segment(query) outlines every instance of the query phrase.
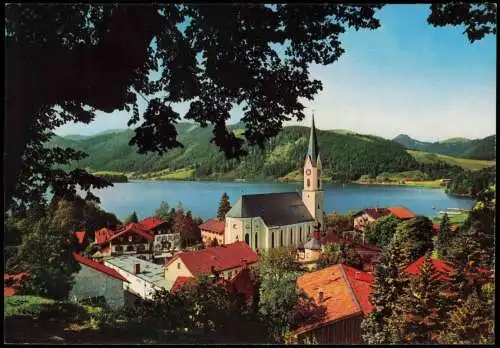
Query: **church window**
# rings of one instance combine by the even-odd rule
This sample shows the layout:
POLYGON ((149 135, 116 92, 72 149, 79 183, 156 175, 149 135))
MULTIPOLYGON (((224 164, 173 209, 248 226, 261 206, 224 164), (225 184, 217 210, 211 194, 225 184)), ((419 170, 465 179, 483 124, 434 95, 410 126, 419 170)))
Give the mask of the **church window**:
POLYGON ((271 235, 271 248, 274 248, 274 232, 272 232, 271 235))
POLYGON ((307 187, 310 187, 310 180, 308 177, 307 182, 307 187))
POLYGON ((293 232, 291 228, 290 227, 289 233, 290 239, 290 243, 289 243, 290 245, 293 244, 293 232))
POLYGON ((233 228, 236 229, 237 227, 237 225, 235 224, 233 224, 233 228))
POLYGON ((245 242, 249 245, 250 244, 249 239, 249 235, 247 232, 245 235, 245 242))
POLYGON ((280 230, 280 246, 283 246, 283 230, 280 230))
POLYGON ((255 237, 255 248, 259 247, 258 246, 258 237, 256 232, 255 237))
POLYGON ((317 183, 318 189, 320 186, 320 181, 318 178, 317 183))

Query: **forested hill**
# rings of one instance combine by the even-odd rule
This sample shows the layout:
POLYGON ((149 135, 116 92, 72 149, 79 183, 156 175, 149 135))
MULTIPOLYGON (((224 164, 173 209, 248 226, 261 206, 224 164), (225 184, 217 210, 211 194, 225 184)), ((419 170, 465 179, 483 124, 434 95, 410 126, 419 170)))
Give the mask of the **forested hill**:
MULTIPOLYGON (((139 155, 135 148, 127 145, 134 133, 132 130, 118 131, 113 133, 101 134, 83 139, 73 140, 55 136, 48 145, 68 146, 90 154, 86 159, 73 163, 71 167, 80 167, 93 171, 134 172, 136 177, 142 173, 153 173, 140 177, 147 178, 152 177, 170 179, 196 178, 255 179, 278 178, 286 176, 292 178, 300 176, 308 144, 309 128, 298 126, 285 127, 279 135, 268 142, 263 152, 257 147, 250 148, 248 156, 239 160, 226 160, 214 145, 209 142, 212 136, 211 127, 203 128, 195 124, 181 123, 177 126, 179 134, 178 138, 185 148, 174 149, 161 156, 154 154, 139 155)), ((363 175, 374 177, 383 172, 398 172, 422 169, 421 165, 398 143, 375 136, 333 131, 317 131, 325 177, 334 180, 356 180, 363 175)), ((229 126, 238 136, 243 136, 241 125, 229 126)))
POLYGON ((424 142, 413 139, 405 134, 400 134, 392 140, 397 142, 409 149, 442 154, 457 157, 481 160, 496 160, 496 135, 492 135, 482 139, 476 139, 472 140, 464 138, 452 138, 438 142, 424 142))

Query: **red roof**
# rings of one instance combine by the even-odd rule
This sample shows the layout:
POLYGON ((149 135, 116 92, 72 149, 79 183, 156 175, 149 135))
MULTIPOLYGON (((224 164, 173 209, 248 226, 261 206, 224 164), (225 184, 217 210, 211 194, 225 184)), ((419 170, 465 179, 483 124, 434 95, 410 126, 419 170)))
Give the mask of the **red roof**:
POLYGON ((124 281, 128 282, 129 281, 125 278, 115 270, 103 264, 84 257, 74 252, 73 251, 73 256, 77 262, 78 262, 96 270, 107 275, 122 281, 124 281))
POLYGON ((95 232, 95 239, 96 243, 101 244, 102 244, 109 240, 115 233, 115 232, 108 228, 105 227, 100 229, 95 232))
POLYGON ((86 234, 86 232, 84 231, 79 231, 75 232, 75 235, 77 239, 79 244, 83 244, 85 240, 86 234))
MULTIPOLYGON (((432 259, 433 265, 437 272, 434 275, 435 278, 441 280, 451 280, 451 274, 455 269, 453 265, 444 261, 437 259, 432 259)), ((407 267, 405 270, 408 274, 413 275, 419 274, 422 266, 425 260, 425 256, 422 256, 407 267)), ((494 272, 484 268, 477 267, 476 270, 476 274, 483 276, 490 276, 494 272)), ((474 276, 470 272, 466 274, 469 276, 474 276)))
POLYGON ((402 219, 411 219, 415 217, 417 215, 410 210, 405 207, 401 207, 403 206, 399 207, 388 207, 387 210, 392 214, 396 216, 397 218, 402 219))
POLYGON ((175 281, 170 290, 172 292, 178 291, 184 287, 184 285, 192 283, 196 280, 192 277, 178 276, 175 281))
POLYGON ((372 275, 342 264, 337 264, 318 271, 307 273, 297 278, 297 286, 301 289, 311 298, 326 308, 326 314, 321 320, 307 325, 302 326, 293 331, 296 334, 300 334, 330 323, 357 315, 366 315, 372 311, 373 306, 369 301, 369 297, 372 291, 371 285, 375 279, 372 275), (319 303, 319 293, 323 292, 323 301, 319 303))
POLYGON ((111 241, 130 232, 138 235, 148 240, 154 240, 154 236, 149 232, 140 227, 140 225, 133 223, 131 223, 123 229, 112 235, 109 239, 111 241))
POLYGON ((237 293, 245 294, 244 295, 247 301, 253 297, 255 289, 255 282, 250 270, 247 268, 242 268, 230 281, 233 285, 237 293))
POLYGON ((167 222, 162 219, 157 217, 148 217, 138 222, 138 226, 139 224, 143 229, 148 230, 152 230, 156 228, 161 225, 166 223, 167 222))
POLYGON ((199 251, 183 252, 176 255, 165 264, 165 267, 180 258, 192 274, 194 276, 201 274, 210 274, 213 266, 218 272, 243 266, 245 263, 250 264, 258 262, 258 255, 244 242, 236 242, 234 243, 216 247, 210 247, 199 251))
POLYGON ((219 234, 224 234, 225 225, 224 221, 222 221, 215 219, 211 219, 200 225, 199 226, 200 230, 203 230, 216 233, 219 234))

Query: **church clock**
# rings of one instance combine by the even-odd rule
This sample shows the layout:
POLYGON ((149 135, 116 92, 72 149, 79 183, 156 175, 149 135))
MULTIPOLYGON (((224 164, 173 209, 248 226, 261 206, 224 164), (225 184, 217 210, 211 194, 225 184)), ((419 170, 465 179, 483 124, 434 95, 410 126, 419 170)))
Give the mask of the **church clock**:
POLYGON ((310 175, 311 174, 311 170, 309 169, 306 170, 306 175, 310 175))

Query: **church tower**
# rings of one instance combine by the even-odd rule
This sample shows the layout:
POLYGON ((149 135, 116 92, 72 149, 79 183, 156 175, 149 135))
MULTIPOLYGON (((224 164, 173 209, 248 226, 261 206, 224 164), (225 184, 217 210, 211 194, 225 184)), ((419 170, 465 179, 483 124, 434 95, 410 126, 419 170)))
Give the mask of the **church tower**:
POLYGON ((304 169, 304 187, 302 195, 302 199, 308 210, 315 220, 321 224, 320 228, 321 232, 325 230, 323 208, 324 210, 324 194, 321 179, 321 173, 322 167, 319 152, 314 121, 314 115, 313 113, 308 150, 305 160, 304 169))

